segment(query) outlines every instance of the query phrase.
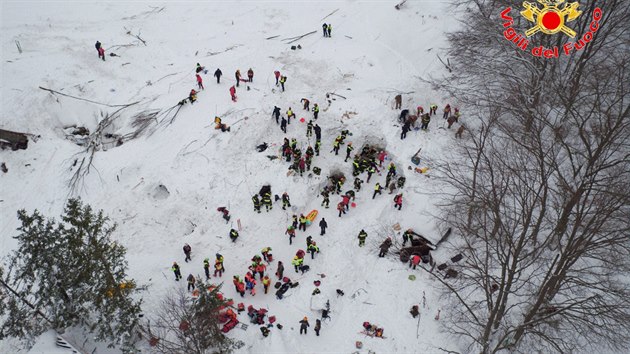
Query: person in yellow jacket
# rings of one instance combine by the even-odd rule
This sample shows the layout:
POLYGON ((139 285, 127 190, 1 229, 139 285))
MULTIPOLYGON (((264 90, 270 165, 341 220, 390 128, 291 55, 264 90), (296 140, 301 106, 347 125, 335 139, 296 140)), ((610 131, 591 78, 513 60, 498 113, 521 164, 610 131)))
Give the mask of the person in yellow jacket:
POLYGON ((375 197, 378 193, 379 195, 381 194, 381 190, 382 188, 379 183, 376 183, 374 190, 373 198, 371 199, 375 199, 375 197))
POLYGON ((302 267, 303 262, 303 258, 299 258, 298 256, 294 256, 294 257, 292 261, 292 266, 293 264, 295 268, 295 272, 298 273, 298 270, 301 265, 302 267))
POLYGON ((285 87, 284 84, 286 83, 287 77, 285 76, 281 76, 279 81, 281 85, 282 90, 283 92, 285 91, 285 87))
POLYGON ((262 280, 262 283, 264 287, 264 293, 266 294, 268 293, 268 289, 270 284, 270 277, 269 279, 268 275, 265 275, 262 280))
POLYGON ((320 110, 318 105, 319 104, 315 103, 313 109, 314 119, 317 120, 319 111, 320 110))
POLYGON ((287 124, 290 124, 290 119, 293 118, 295 119, 296 116, 295 116, 294 112, 293 112, 291 107, 290 106, 286 113, 287 117, 287 124))

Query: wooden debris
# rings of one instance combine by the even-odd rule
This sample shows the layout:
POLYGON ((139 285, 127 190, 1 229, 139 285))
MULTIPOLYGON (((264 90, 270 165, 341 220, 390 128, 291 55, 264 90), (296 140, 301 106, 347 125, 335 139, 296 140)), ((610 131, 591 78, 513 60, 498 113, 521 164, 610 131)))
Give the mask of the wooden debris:
POLYGON ((337 9, 335 10, 320 20, 321 21, 322 21, 335 13, 340 9, 337 9))

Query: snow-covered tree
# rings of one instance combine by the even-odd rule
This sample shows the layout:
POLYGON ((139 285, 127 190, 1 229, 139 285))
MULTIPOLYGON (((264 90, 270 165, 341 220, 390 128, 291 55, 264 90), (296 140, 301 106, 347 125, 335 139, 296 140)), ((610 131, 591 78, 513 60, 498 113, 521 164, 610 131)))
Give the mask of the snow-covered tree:
POLYGON ((21 223, 17 237, 18 247, 6 264, 5 273, 2 278, 3 305, 7 311, 7 318, 1 327, 0 337, 11 336, 30 340, 49 329, 54 329, 62 332, 69 328, 83 329, 93 334, 95 339, 114 345, 132 338, 139 319, 141 301, 133 298, 138 289, 134 281, 126 276, 127 264, 125 257, 126 249, 110 238, 116 227, 101 211, 95 213, 89 205, 83 205, 79 199, 69 199, 60 222, 43 217, 37 210, 29 215, 24 209, 17 212, 21 223))
MULTIPOLYGON (((630 175, 630 45, 630 3, 616 0, 589 3, 580 18, 569 25, 578 32, 576 39, 568 39, 562 34, 532 36, 529 49, 540 46, 561 48, 566 41, 574 42, 594 28, 594 18, 601 17, 591 40, 583 49, 555 58, 541 58, 519 49, 504 37, 500 13, 514 1, 461 1, 456 2, 466 8, 465 28, 450 35, 450 76, 436 85, 451 92, 467 107, 463 117, 469 133, 447 162, 438 163, 437 171, 452 192, 445 199, 445 219, 462 238, 452 240, 457 251, 467 256, 457 279, 441 280, 454 302, 447 314, 446 326, 470 345, 469 350, 483 353, 510 352, 571 352, 588 346, 624 349, 630 347, 630 285, 626 275, 630 268, 630 196, 627 185, 630 175)), ((526 29, 529 24, 513 9, 515 29, 526 29)))

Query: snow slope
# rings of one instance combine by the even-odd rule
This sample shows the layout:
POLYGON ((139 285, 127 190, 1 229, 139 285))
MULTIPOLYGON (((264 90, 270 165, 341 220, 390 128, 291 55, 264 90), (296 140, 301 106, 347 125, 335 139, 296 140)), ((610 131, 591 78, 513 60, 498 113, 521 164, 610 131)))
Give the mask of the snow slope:
MULTIPOLYGON (((203 275, 202 261, 220 251, 226 258, 225 294, 240 301, 231 283, 232 275, 244 275, 250 258, 265 246, 272 246, 275 259, 284 261, 288 275, 302 284, 281 301, 263 293, 260 283, 256 297, 246 296, 244 304, 267 308, 285 327, 264 339, 255 325, 229 334, 247 344, 239 352, 352 352, 357 339, 365 342, 361 352, 438 352, 437 347, 458 348, 440 333, 434 317, 441 303, 433 282, 422 270, 412 271, 394 258, 377 258, 377 246, 387 235, 385 228, 397 223, 437 240, 443 231, 434 224, 435 200, 429 194, 431 179, 408 170, 409 159, 421 146, 423 156, 434 156, 454 142, 453 131, 444 130, 442 117, 434 116, 428 132, 412 131, 402 143, 392 100, 398 92, 414 92, 403 96, 403 108, 451 103, 456 106, 457 102, 434 91, 417 79, 444 69, 435 54, 446 46, 444 33, 456 25, 444 2, 409 2, 398 12, 394 2, 333 1, 329 2, 233 2, 208 3, 188 2, 157 3, 149 2, 68 3, 50 2, 2 2, 2 100, 0 120, 1 128, 41 135, 26 151, 1 151, 0 158, 10 170, 0 176, 0 241, 3 256, 15 248, 16 209, 38 210, 57 218, 69 193, 68 182, 74 171, 73 160, 83 158, 83 148, 65 139, 62 127, 74 124, 94 129, 104 114, 114 109, 40 91, 39 85, 75 96, 113 105, 141 101, 125 111, 114 132, 124 134, 130 132, 129 117, 143 109, 167 109, 185 97, 195 85, 194 67, 197 61, 209 69, 196 104, 184 106, 173 123, 152 128, 152 133, 95 155, 94 170, 87 177, 80 196, 120 224, 115 236, 127 248, 131 276, 150 287, 144 295, 146 314, 150 314, 162 296, 185 283, 175 283, 169 266, 177 260, 184 274, 203 275), (351 162, 344 163, 345 145, 338 157, 331 153, 333 139, 343 129, 350 129, 357 152, 365 141, 383 145, 406 178, 404 211, 393 210, 392 194, 370 199, 375 181, 384 184, 385 174, 375 177, 357 194, 357 206, 340 219, 334 209, 339 197, 331 195, 331 209, 321 209, 318 192, 330 170, 340 170, 351 177, 351 162), (253 147, 263 142, 281 145, 284 135, 271 117, 272 106, 292 107, 299 117, 312 118, 298 102, 304 96, 323 108, 317 123, 322 127, 322 154, 312 164, 323 169, 322 176, 286 177, 288 163, 265 158, 279 147, 258 154, 253 147), (320 296, 330 298, 332 320, 324 322, 320 337, 298 335, 298 320, 307 315, 313 327, 319 312, 310 310, 311 295, 318 272, 323 274, 320 296), (323 237, 316 226, 299 233, 291 247, 284 232, 293 213, 305 213, 317 208, 331 227, 323 237), (264 184, 271 184, 273 194, 289 193, 294 210, 284 212, 278 202, 271 213, 254 214, 250 198, 264 184), (305 237, 312 234, 322 252, 312 261, 307 257, 311 270, 303 276, 293 273, 289 263, 298 248, 305 249, 305 237), (234 71, 239 68, 244 76, 250 66, 256 74, 248 92, 242 84, 237 91, 238 103, 230 101, 228 89, 234 82, 234 71), (229 241, 229 228, 215 208, 228 205, 234 220, 241 219, 243 229, 236 243, 229 241), (358 333, 364 320, 384 326, 387 339, 372 339, 358 333), (427 303, 419 323, 406 313, 413 304, 421 304, 425 292, 427 303), (98 60, 93 44, 97 40, 119 56, 98 60), (274 86, 274 69, 288 76, 285 93, 274 86), (216 114, 232 127, 230 134, 215 130, 212 122, 216 114), (294 43, 303 49, 292 51, 283 39, 311 32, 318 31, 294 43), (368 232, 367 247, 359 248, 356 236, 362 227, 368 232), (184 263, 183 243, 192 245, 193 263, 184 263), (332 38, 321 37, 322 22, 333 23, 332 38), (225 74, 218 86, 212 74, 218 66, 225 74), (347 98, 334 97, 329 106, 324 95, 332 91, 347 98), (160 184, 168 189, 169 195, 157 191, 160 184), (126 32, 146 40, 145 46, 126 32), (337 288, 345 290, 344 298, 335 294, 337 288), (18 54, 15 41, 19 42, 24 53, 18 54), (416 274, 417 281, 407 280, 410 274, 416 274), (344 112, 357 113, 342 119, 344 112)), ((295 120, 289 125, 287 138, 295 137, 306 148, 305 124, 295 120)), ((446 259, 438 250, 433 257, 446 259)), ((268 270, 275 272, 275 260, 268 270)))

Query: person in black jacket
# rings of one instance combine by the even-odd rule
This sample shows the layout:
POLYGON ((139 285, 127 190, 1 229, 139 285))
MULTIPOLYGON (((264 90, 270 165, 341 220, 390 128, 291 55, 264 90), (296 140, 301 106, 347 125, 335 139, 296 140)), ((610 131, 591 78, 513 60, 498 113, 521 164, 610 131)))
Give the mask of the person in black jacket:
POLYGON ((411 131, 410 130, 410 123, 408 120, 402 127, 401 140, 404 140, 406 138, 407 132, 411 131))
POLYGON ((279 124, 280 112, 280 107, 274 106, 274 109, 272 113, 272 117, 275 117, 276 123, 279 124))
POLYGON ((320 319, 316 319, 316 324, 314 328, 315 331, 317 336, 319 336, 319 332, 321 328, 321 323, 320 319))
POLYGON ((280 127, 282 131, 286 134, 287 132, 287 121, 283 116, 281 119, 280 127))
POLYGON ((299 321, 300 325, 300 333, 301 335, 303 331, 305 335, 307 332, 307 328, 311 325, 309 325, 307 317, 304 317, 303 320, 299 321))
POLYGON ((321 126, 320 128, 318 124, 315 124, 314 128, 313 128, 315 133, 316 139, 316 141, 320 141, 321 139, 321 126))
POLYGON ((99 58, 100 56, 100 51, 99 51, 101 47, 101 43, 100 41, 96 41, 95 46, 96 49, 98 54, 99 54, 99 58))
POLYGON ((186 258, 185 257, 185 262, 189 262, 187 261, 191 260, 191 247, 190 245, 186 243, 183 247, 183 250, 185 254, 186 258))
POLYGON ((319 225, 321 229, 321 231, 320 235, 325 235, 326 228, 328 227, 327 223, 325 219, 326 218, 322 218, 322 219, 319 223, 319 225))
POLYGON ((217 79, 217 84, 221 83, 220 82, 220 78, 222 75, 222 73, 220 69, 218 67, 217 69, 214 74, 214 75, 217 79))

